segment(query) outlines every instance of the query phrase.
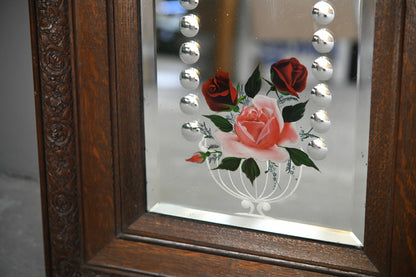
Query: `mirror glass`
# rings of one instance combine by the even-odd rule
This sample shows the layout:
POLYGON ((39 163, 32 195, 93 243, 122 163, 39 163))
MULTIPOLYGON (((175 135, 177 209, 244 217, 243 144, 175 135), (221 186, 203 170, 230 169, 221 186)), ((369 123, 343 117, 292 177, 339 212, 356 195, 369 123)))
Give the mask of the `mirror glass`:
POLYGON ((305 0, 143 0, 141 5, 142 25, 142 57, 146 155, 147 207, 150 212, 287 235, 363 247, 371 90, 372 45, 374 20, 374 0, 331 1, 305 0))

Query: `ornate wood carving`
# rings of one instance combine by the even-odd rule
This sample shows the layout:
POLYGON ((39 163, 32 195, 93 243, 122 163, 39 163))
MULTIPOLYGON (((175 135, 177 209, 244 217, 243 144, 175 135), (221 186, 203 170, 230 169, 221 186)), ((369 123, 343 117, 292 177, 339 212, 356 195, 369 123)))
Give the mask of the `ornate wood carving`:
POLYGON ((49 235, 50 251, 49 261, 51 268, 51 276, 81 276, 78 272, 80 265, 80 230, 76 166, 76 156, 71 68, 70 33, 68 0, 37 0, 35 4, 37 37, 37 43, 39 70, 40 101, 42 116, 43 142, 45 169, 47 173, 45 177, 47 200, 47 210, 49 235))

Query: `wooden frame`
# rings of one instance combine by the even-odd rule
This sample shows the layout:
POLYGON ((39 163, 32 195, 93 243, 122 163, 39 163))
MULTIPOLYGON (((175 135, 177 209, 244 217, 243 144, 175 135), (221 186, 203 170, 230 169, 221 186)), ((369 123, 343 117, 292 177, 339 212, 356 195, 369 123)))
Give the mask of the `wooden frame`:
POLYGON ((409 0, 378 0, 376 8, 376 24, 373 71, 371 124, 366 213, 365 245, 363 249, 264 233, 159 215, 146 212, 144 145, 135 143, 144 139, 142 113, 139 0, 30 0, 35 98, 36 102, 47 276, 122 276, 163 275, 186 276, 316 276, 331 274, 348 276, 369 275, 411 276, 416 273, 415 156, 415 132, 414 124, 416 116, 415 35, 416 2, 409 0))

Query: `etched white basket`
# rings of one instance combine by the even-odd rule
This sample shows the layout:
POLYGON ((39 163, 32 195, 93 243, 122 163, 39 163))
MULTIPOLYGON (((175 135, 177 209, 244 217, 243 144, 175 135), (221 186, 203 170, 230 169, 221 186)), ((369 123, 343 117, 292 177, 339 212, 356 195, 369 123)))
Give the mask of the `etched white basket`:
MULTIPOLYGON (((264 212, 271 211, 271 204, 284 200, 292 196, 298 187, 301 179, 302 171, 302 166, 299 167, 290 162, 285 162, 277 163, 269 161, 263 162, 256 161, 260 169, 261 175, 256 178, 252 184, 240 167, 236 171, 232 171, 220 169, 216 169, 220 163, 219 159, 209 160, 206 163, 211 176, 215 183, 228 194, 241 200, 241 206, 249 211, 245 213, 238 213, 242 215, 256 215, 265 216, 264 212)), ((207 140, 203 138, 199 144, 200 151, 207 152, 207 140)))

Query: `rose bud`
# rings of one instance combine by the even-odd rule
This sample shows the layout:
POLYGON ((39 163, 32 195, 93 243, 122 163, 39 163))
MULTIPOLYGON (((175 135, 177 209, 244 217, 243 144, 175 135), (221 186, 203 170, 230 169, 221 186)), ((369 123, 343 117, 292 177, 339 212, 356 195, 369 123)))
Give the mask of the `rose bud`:
POLYGON ((227 110, 230 108, 222 104, 232 105, 236 104, 238 99, 237 94, 237 90, 233 87, 231 82, 229 78, 229 74, 223 71, 217 71, 215 78, 210 78, 202 87, 202 92, 209 107, 213 111, 218 111, 216 112, 227 110))
POLYGON ((205 161, 206 157, 206 156, 201 154, 201 153, 197 152, 199 153, 194 154, 191 158, 185 160, 189 162, 199 163, 203 163, 205 161))
POLYGON ((288 93, 299 98, 298 92, 302 92, 305 88, 308 74, 306 67, 299 62, 296 58, 290 58, 281 60, 271 66, 271 71, 272 81, 276 89, 279 91, 288 93))

